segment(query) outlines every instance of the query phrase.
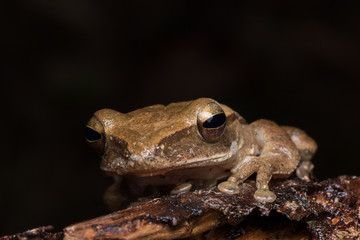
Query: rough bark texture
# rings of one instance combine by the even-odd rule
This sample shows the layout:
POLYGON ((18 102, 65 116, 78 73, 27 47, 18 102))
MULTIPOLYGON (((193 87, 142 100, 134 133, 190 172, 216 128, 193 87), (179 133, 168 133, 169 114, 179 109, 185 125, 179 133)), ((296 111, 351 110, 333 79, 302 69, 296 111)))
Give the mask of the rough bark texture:
POLYGON ((3 240, 25 240, 29 239, 34 240, 61 240, 65 237, 63 233, 54 233, 52 232, 53 228, 53 226, 49 225, 50 226, 45 226, 26 231, 26 232, 21 233, 14 235, 1 237, 0 239, 3 240))
MULTIPOLYGON (((205 239, 248 239, 265 238, 292 239, 360 239, 360 228, 358 224, 360 216, 360 177, 343 176, 320 182, 305 182, 298 179, 272 180, 270 186, 277 196, 277 200, 273 203, 263 203, 254 201, 255 181, 248 181, 241 186, 241 193, 237 195, 227 195, 214 188, 206 190, 201 190, 173 196, 165 196, 140 205, 90 220, 72 225, 64 229, 64 239, 174 239, 178 238, 205 239)), ((16 236, 7 236, 0 239, 34 239, 32 238, 16 238, 16 236)), ((43 239, 59 239, 59 238, 45 238, 43 239)))

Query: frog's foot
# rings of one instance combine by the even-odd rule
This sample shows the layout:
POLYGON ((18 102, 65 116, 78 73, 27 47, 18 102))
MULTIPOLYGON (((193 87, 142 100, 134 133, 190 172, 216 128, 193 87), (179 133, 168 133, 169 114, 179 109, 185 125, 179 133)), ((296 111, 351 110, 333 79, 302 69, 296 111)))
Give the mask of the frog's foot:
POLYGON ((301 161, 297 169, 296 170, 296 174, 298 178, 308 181, 310 181, 312 173, 313 167, 314 169, 314 163, 313 165, 311 161, 301 161))
POLYGON ((237 194, 241 191, 239 191, 239 187, 236 179, 230 176, 228 180, 223 182, 218 185, 218 188, 221 192, 229 194, 237 194))
POLYGON ((185 193, 189 191, 191 189, 192 185, 191 183, 180 183, 182 184, 178 184, 175 188, 171 190, 170 194, 174 194, 185 193))
POLYGON ((274 170, 271 166, 264 164, 265 165, 261 165, 257 173, 256 184, 257 189, 254 194, 254 198, 259 201, 263 202, 267 202, 271 203, 275 201, 276 199, 276 195, 271 191, 269 189, 268 183, 269 183, 272 177, 274 170))
POLYGON ((268 189, 257 189, 254 194, 254 198, 258 201, 262 202, 266 202, 271 203, 275 201, 276 200, 276 196, 273 192, 268 189))
POLYGON ((233 175, 229 177, 227 181, 223 182, 218 185, 218 189, 222 192, 229 194, 238 194, 239 192, 239 184, 240 184, 259 169, 259 165, 257 161, 252 161, 253 157, 249 156, 245 160, 242 164, 240 164, 233 169, 232 168, 233 175))

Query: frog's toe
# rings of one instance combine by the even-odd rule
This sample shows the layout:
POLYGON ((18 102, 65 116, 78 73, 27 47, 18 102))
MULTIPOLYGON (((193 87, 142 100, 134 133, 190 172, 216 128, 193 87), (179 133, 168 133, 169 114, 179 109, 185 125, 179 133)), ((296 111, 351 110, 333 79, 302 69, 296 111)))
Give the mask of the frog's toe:
POLYGON ((192 187, 192 184, 190 183, 180 183, 182 184, 178 184, 175 188, 171 190, 170 194, 175 195, 173 194, 185 193, 189 191, 192 187))
POLYGON ((254 198, 258 201, 271 203, 275 201, 276 199, 276 195, 271 191, 267 189, 257 189, 254 194, 254 198))
POLYGON ((313 165, 310 161, 304 161, 302 162, 301 162, 296 170, 296 173, 297 177, 303 180, 308 181, 312 178, 312 171, 314 167, 314 163, 313 165))
POLYGON ((238 194, 240 192, 239 189, 238 184, 235 182, 225 181, 221 183, 218 186, 218 188, 221 192, 229 194, 238 194))

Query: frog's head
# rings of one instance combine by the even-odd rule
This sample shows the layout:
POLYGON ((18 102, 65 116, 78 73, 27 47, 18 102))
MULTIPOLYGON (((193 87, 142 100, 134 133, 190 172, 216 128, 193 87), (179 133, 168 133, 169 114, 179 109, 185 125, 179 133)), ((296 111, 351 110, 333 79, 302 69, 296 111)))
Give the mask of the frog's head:
POLYGON ((192 101, 173 103, 167 106, 155 105, 133 111, 125 114, 109 109, 104 109, 97 111, 87 124, 85 138, 92 148, 102 155, 101 167, 106 173, 119 175, 132 174, 143 176, 160 175, 172 170, 184 168, 218 165, 231 160, 232 156, 236 153, 241 146, 242 138, 241 124, 246 122, 240 115, 228 107, 208 98, 202 98, 192 101))

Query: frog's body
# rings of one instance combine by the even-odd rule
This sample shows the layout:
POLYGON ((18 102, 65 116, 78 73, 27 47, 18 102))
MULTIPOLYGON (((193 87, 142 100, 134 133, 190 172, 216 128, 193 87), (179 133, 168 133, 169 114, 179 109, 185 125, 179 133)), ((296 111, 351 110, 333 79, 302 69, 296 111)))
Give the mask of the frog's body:
POLYGON ((172 194, 190 190, 192 185, 205 186, 210 186, 223 179, 229 178, 218 185, 220 191, 231 194, 238 194, 238 186, 252 174, 257 173, 255 198, 260 201, 272 202, 277 198, 269 189, 268 184, 272 176, 289 176, 296 168, 298 177, 308 179, 313 167, 310 160, 317 148, 316 142, 300 130, 292 127, 281 127, 268 120, 259 120, 249 124, 236 112, 228 107, 208 98, 201 98, 193 101, 174 103, 167 106, 155 105, 124 114, 109 109, 105 109, 97 111, 87 125, 87 140, 102 156, 101 169, 107 173, 116 176, 116 184, 107 191, 106 198, 111 206, 124 198, 117 194, 120 183, 120 176, 124 176, 128 185, 133 184, 129 189, 129 197, 138 197, 144 194, 148 185, 174 185, 182 183, 173 189, 172 194))

